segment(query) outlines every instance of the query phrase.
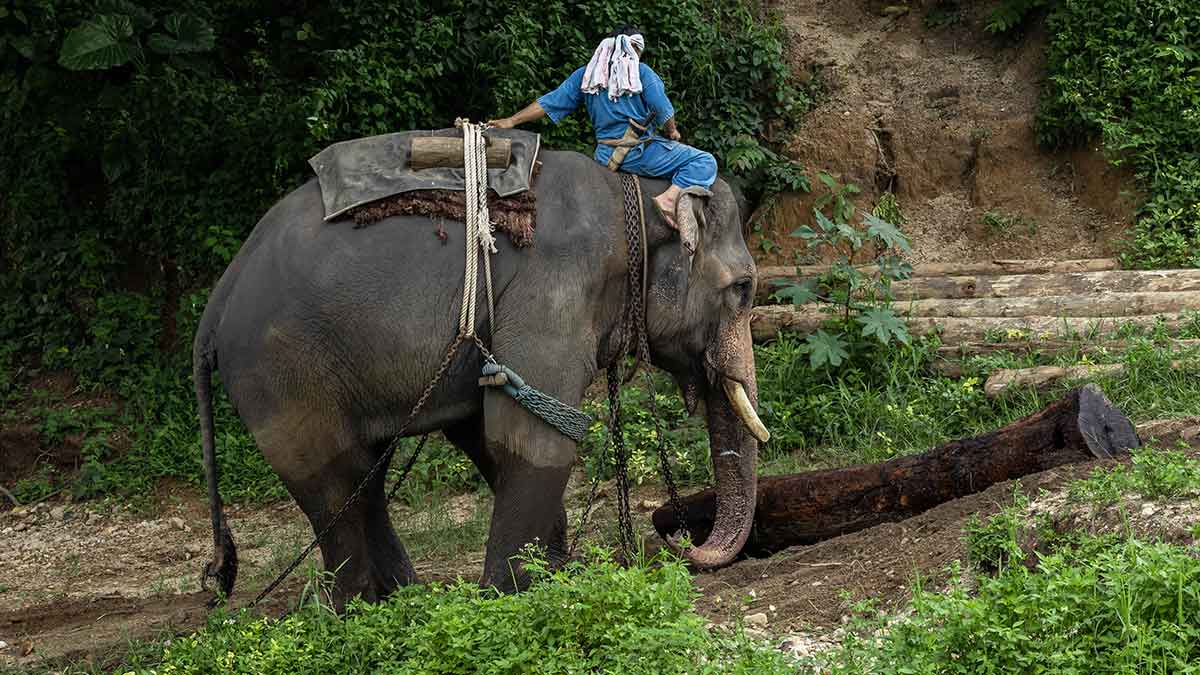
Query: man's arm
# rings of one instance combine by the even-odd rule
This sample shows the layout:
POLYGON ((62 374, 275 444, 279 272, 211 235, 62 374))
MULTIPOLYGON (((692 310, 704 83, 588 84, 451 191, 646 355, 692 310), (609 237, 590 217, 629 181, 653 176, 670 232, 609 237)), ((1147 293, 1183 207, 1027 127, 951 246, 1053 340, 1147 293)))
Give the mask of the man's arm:
POLYGON ((641 64, 639 73, 643 84, 643 98, 650 109, 654 114, 654 121, 660 125, 663 135, 670 140, 680 140, 680 135, 675 124, 675 110, 665 91, 665 85, 659 76, 650 68, 644 64, 641 64))
POLYGON ((538 101, 535 101, 530 104, 519 112, 512 116, 495 120, 489 121, 488 125, 496 128, 509 129, 519 125, 537 120, 547 114, 538 101))
POLYGON ((576 71, 554 90, 544 95, 513 116, 489 122, 492 126, 506 129, 547 116, 556 124, 564 117, 568 115, 583 103, 581 85, 585 69, 581 68, 576 71))

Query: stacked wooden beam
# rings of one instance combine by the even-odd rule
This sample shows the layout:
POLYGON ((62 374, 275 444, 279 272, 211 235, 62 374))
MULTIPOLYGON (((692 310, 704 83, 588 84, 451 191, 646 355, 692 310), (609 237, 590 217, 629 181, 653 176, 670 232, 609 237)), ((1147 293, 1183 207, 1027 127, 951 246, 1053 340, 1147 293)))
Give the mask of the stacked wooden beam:
MULTIPOLYGON (((894 283, 894 312, 907 318, 911 332, 922 334, 937 330, 949 346, 1017 339, 1047 341, 1080 336, 1100 339, 1126 324, 1149 328, 1161 323, 1171 332, 1191 323, 1190 314, 1200 311, 1200 269, 1142 271, 1118 269, 1117 261, 1110 259, 1061 261, 1019 260, 977 263, 917 265, 911 279, 894 283)), ((782 331, 813 332, 827 317, 815 306, 767 305, 755 308, 751 328, 756 341, 770 341, 782 331)), ((819 275, 825 268, 788 268, 770 267, 759 270, 760 301, 766 301, 776 286, 771 282, 819 275)))

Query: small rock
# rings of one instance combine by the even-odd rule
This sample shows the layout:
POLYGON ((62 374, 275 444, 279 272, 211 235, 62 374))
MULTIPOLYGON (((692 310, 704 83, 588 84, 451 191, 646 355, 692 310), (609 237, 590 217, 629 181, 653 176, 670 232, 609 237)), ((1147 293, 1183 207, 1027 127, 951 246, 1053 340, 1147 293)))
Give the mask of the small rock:
POLYGON ((184 548, 187 553, 194 556, 203 553, 206 549, 206 545, 200 542, 190 542, 185 544, 184 548))
POLYGON ((8 535, 13 533, 14 532, 14 528, 10 526, 9 527, 5 527, 1 532, 0 530, 0 534, 8 535))
POLYGON ((768 625, 768 618, 766 614, 762 612, 757 612, 759 613, 750 614, 744 617, 744 623, 750 626, 765 627, 768 625))
POLYGON ((655 510, 659 508, 663 505, 662 501, 651 499, 645 499, 640 503, 640 507, 644 510, 655 510))
POLYGON ((65 520, 68 512, 66 507, 61 505, 55 507, 51 509, 50 513, 52 519, 57 521, 61 521, 65 520))
POLYGON ((22 532, 29 528, 27 524, 23 522, 19 522, 12 528, 17 532, 22 532))
POLYGON ((1146 503, 1141 510, 1141 515, 1144 517, 1150 517, 1157 513, 1158 509, 1153 503, 1146 503))
POLYGON ((185 521, 179 517, 172 517, 169 522, 173 528, 178 529, 185 529, 186 525, 185 521))
POLYGON ((909 7, 904 5, 890 5, 882 8, 880 12, 882 16, 896 17, 903 16, 909 12, 909 7))
POLYGON ((96 524, 101 521, 101 517, 99 513, 92 512, 87 515, 87 524, 92 525, 96 524))
POLYGON ((9 647, 8 643, 2 640, 0 640, 0 651, 5 650, 9 647))
POLYGON ((813 582, 812 582, 811 586, 816 587, 822 586, 824 582, 820 581, 815 581, 813 582))

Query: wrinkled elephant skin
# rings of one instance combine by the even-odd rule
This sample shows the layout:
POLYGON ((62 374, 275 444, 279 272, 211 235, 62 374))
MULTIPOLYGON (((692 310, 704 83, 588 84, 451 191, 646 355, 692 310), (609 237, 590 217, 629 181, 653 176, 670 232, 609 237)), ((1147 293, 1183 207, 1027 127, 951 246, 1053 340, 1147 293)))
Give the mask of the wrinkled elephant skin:
MULTIPOLYGON (((212 292, 194 344, 195 375, 214 527, 214 575, 227 593, 232 590, 237 560, 216 489, 210 381, 214 369, 260 449, 318 532, 324 528, 375 463, 435 373, 456 333, 463 281, 463 226, 447 222, 448 243, 434 235, 437 224, 421 217, 395 217, 360 230, 344 222, 324 223, 320 189, 312 180, 283 199, 264 216, 212 292)), ((716 524, 704 545, 680 551, 701 568, 727 564, 745 543, 753 516, 758 439, 766 434, 753 410, 758 399, 749 324, 756 269, 745 243, 734 195, 722 180, 709 199, 684 196, 681 207, 698 232, 694 256, 681 249, 679 234, 654 215, 647 224, 648 276, 647 327, 653 363, 674 375, 691 407, 704 400, 719 501, 716 524)), ((579 153, 545 152, 537 190, 537 226, 534 246, 517 250, 502 236, 493 260, 496 324, 478 326, 498 360, 544 392, 576 408, 596 374, 617 359, 628 270, 619 177, 579 153)), ((439 430, 471 458, 495 494, 483 581, 508 591, 524 587, 528 578, 511 560, 524 544, 539 541, 554 563, 566 558, 563 494, 576 454, 575 444, 496 389, 477 386, 482 356, 465 346, 407 434, 439 430)), ((372 601, 417 578, 387 515, 382 471, 320 545, 327 569, 335 571, 337 602, 359 595, 372 601)), ((645 214, 656 214, 648 200, 666 188, 665 182, 645 180, 645 214)), ((476 315, 488 317, 482 292, 476 315)))

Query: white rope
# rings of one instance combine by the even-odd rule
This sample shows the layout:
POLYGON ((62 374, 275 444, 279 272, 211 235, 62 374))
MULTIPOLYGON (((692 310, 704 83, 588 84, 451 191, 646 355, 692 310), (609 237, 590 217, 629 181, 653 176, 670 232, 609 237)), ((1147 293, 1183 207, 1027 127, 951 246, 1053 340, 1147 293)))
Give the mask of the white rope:
POLYGON ((486 142, 482 134, 486 126, 473 124, 460 117, 454 124, 463 130, 465 192, 465 265, 463 303, 460 309, 459 330, 462 335, 473 336, 476 324, 475 309, 478 286, 478 258, 483 257, 489 316, 489 322, 493 321, 494 305, 491 279, 490 254, 498 253, 488 210, 487 197, 488 183, 486 161, 486 142))

